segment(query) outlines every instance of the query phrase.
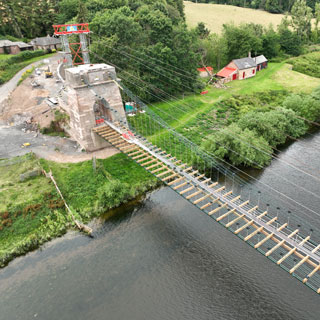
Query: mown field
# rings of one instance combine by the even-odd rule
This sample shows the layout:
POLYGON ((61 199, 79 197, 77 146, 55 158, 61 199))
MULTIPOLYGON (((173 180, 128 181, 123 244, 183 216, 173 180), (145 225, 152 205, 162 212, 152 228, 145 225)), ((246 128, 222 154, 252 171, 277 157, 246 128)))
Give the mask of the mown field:
POLYGON ((279 25, 284 15, 280 14, 272 14, 268 12, 246 8, 236 7, 236 6, 212 4, 200 3, 197 4, 189 1, 184 1, 187 24, 192 27, 196 26, 198 22, 204 22, 209 30, 213 33, 221 34, 223 24, 233 22, 237 25, 244 23, 256 23, 267 27, 271 24, 275 27, 279 25))

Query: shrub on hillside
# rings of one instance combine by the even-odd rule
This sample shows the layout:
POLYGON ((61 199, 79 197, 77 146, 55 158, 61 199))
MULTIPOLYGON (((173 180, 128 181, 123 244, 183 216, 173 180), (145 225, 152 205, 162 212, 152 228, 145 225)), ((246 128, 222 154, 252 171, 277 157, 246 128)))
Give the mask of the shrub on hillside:
POLYGON ((293 94, 289 96, 284 100, 283 105, 284 108, 290 109, 296 112, 296 114, 311 121, 314 121, 320 118, 320 100, 319 100, 320 96, 318 93, 319 90, 313 92, 313 95, 309 95, 307 96, 305 95, 293 94))
POLYGON ((238 122, 238 126, 243 130, 248 129, 253 131, 259 136, 263 137, 271 146, 276 146, 285 143, 288 135, 295 137, 299 137, 305 133, 307 129, 307 126, 303 120, 297 118, 295 113, 293 110, 289 110, 280 107, 273 110, 266 112, 260 112, 252 111, 242 116, 238 122))
POLYGON ((230 160, 233 165, 241 165, 260 168, 269 164, 271 160, 272 149, 264 138, 258 136, 252 131, 248 129, 243 130, 236 124, 234 123, 229 126, 209 136, 202 146, 207 152, 212 153, 217 157, 221 159, 226 158, 230 160))
POLYGON ((313 77, 317 77, 320 78, 320 64, 319 66, 320 60, 320 53, 318 52, 313 52, 294 58, 290 59, 288 62, 293 65, 293 70, 313 77))
POLYGON ((118 180, 113 180, 107 183, 106 183, 100 187, 97 191, 96 209, 97 208, 109 208, 118 207, 121 203, 126 201, 133 196, 133 191, 128 184, 124 183, 122 183, 118 180))

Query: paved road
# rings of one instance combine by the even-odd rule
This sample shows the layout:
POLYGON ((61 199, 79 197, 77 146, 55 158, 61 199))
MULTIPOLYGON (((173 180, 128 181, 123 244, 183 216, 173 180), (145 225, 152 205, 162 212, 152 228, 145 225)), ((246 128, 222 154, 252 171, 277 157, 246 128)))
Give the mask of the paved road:
MULTIPOLYGON (((42 63, 46 59, 42 59, 27 66, 21 70, 10 80, 1 86, 0 87, 0 104, 7 98, 16 87, 23 73, 31 67, 32 65, 37 66, 42 63)), ((58 53, 55 55, 47 59, 51 61, 49 62, 52 62, 60 58, 58 53)))

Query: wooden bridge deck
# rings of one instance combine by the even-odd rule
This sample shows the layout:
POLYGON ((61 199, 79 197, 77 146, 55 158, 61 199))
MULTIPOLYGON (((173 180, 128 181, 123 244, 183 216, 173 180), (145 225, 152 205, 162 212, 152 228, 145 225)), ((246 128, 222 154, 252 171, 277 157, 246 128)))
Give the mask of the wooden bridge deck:
POLYGON ((102 126, 94 128, 93 131, 109 142, 141 166, 161 180, 179 194, 244 241, 256 249, 275 263, 318 293, 320 293, 320 244, 311 243, 310 236, 305 237, 301 236, 298 229, 292 230, 287 223, 279 223, 278 218, 270 216, 267 211, 263 212, 259 210, 258 206, 252 206, 249 200, 244 201, 239 195, 235 195, 232 190, 228 190, 223 186, 183 163, 150 143, 142 137, 134 136, 124 127, 119 127, 112 123, 107 122, 102 126))

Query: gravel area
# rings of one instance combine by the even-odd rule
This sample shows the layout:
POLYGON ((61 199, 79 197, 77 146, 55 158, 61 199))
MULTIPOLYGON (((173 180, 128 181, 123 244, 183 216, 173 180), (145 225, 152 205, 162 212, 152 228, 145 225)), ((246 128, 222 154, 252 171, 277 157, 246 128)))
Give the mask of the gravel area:
POLYGON ((6 126, 0 126, 0 158, 9 158, 22 155, 32 151, 39 157, 58 162, 72 162, 74 163, 89 160, 94 156, 99 159, 99 158, 103 159, 118 153, 118 150, 114 148, 108 148, 90 153, 82 152, 77 142, 71 140, 67 138, 56 137, 38 134, 33 131, 29 132, 22 131, 22 125, 14 127, 6 126), (27 142, 30 146, 24 146, 27 142))

